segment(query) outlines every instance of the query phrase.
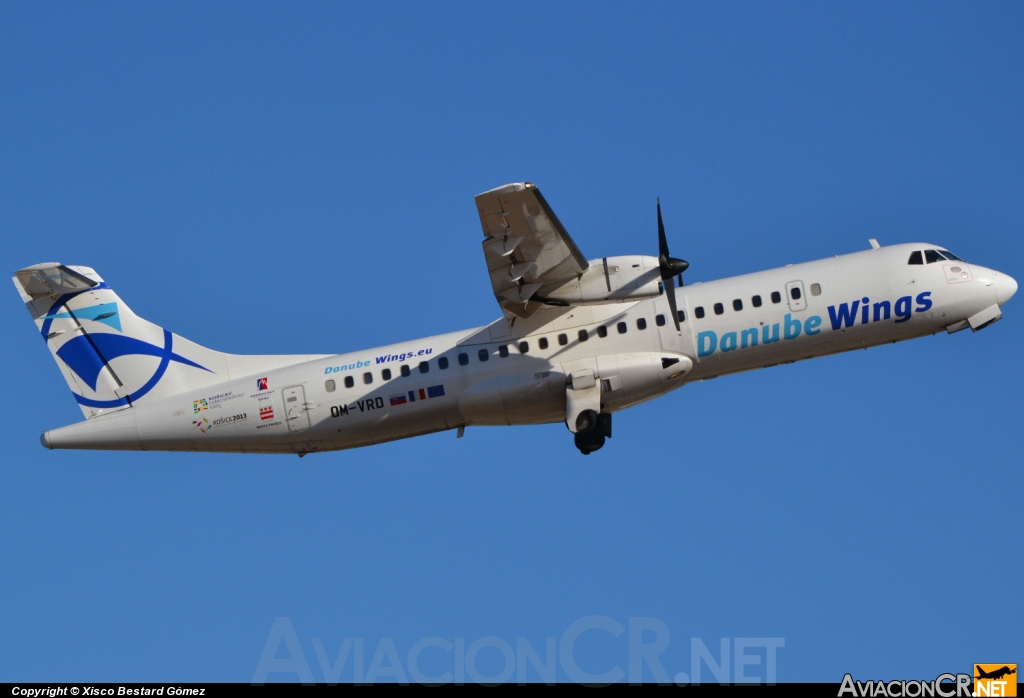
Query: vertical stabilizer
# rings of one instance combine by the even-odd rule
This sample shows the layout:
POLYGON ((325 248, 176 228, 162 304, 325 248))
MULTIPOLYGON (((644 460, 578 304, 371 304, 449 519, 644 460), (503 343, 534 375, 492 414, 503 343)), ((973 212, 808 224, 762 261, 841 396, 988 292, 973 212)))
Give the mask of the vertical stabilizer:
POLYGON ((149 401, 270 369, 302 362, 316 357, 305 355, 283 356, 239 356, 213 351, 189 341, 134 314, 92 268, 45 263, 16 271, 13 280, 34 321, 84 414, 88 418, 114 410, 126 409, 137 403, 149 401))

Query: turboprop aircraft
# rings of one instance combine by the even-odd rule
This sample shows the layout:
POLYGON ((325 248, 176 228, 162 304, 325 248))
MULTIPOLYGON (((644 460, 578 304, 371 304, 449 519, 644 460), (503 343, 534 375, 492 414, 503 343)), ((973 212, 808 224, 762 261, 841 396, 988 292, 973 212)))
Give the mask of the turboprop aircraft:
POLYGON ((513 183, 480 194, 475 198, 484 235, 482 245, 492 289, 504 316, 487 326, 339 355, 232 355, 205 348, 137 316, 92 268, 47 262, 15 272, 15 284, 85 416, 85 421, 42 433, 41 444, 50 449, 110 449, 304 454, 364 446, 439 431, 479 425, 525 425, 564 421, 583 455, 600 449, 612 433, 612 414, 699 380, 938 333, 983 329, 1001 318, 1001 306, 1015 294, 1018 285, 1009 275, 963 261, 940 245, 919 243, 880 246, 832 258, 686 286, 681 278, 689 263, 671 256, 658 202, 659 256, 584 257, 534 183, 513 183))

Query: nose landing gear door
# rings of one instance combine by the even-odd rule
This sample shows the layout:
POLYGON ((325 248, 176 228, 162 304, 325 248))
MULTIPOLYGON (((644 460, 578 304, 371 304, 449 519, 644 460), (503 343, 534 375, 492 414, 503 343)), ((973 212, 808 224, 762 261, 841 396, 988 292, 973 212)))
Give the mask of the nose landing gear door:
POLYGON ((285 417, 289 431, 294 432, 304 431, 310 427, 310 422, 308 406, 305 400, 303 387, 299 385, 282 389, 285 417))
POLYGON ((806 307, 806 300, 802 281, 791 281, 786 284, 786 291, 789 308, 794 312, 803 311, 806 307))

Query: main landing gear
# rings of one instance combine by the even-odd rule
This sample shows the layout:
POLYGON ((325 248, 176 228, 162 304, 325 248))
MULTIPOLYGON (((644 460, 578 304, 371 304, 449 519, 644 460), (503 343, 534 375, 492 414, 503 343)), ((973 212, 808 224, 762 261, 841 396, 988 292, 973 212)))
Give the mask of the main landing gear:
POLYGON ((591 409, 583 410, 577 417, 576 422, 577 429, 574 438, 575 444, 582 454, 587 455, 602 448, 606 438, 611 438, 612 434, 611 421, 612 415, 607 413, 599 413, 591 409))

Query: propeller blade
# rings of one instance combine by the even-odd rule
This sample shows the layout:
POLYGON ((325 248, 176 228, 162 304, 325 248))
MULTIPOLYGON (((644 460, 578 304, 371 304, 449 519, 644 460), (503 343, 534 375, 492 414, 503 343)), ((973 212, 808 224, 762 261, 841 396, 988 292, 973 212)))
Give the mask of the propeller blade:
POLYGON ((681 332, 681 329, 678 312, 675 292, 674 281, 670 278, 665 285, 665 291, 668 297, 668 301, 674 324, 677 332, 681 332))
POLYGON ((680 285, 682 285, 682 274, 688 267, 688 261, 670 257, 668 244, 663 221, 659 198, 657 202, 658 233, 659 239, 659 264, 661 277, 664 285, 672 315, 673 322, 678 332, 682 332, 678 315, 675 291, 674 277, 678 275, 680 279, 680 285))
POLYGON ((659 198, 657 202, 658 233, 659 237, 659 255, 661 260, 667 260, 670 256, 668 245, 663 222, 659 198))

